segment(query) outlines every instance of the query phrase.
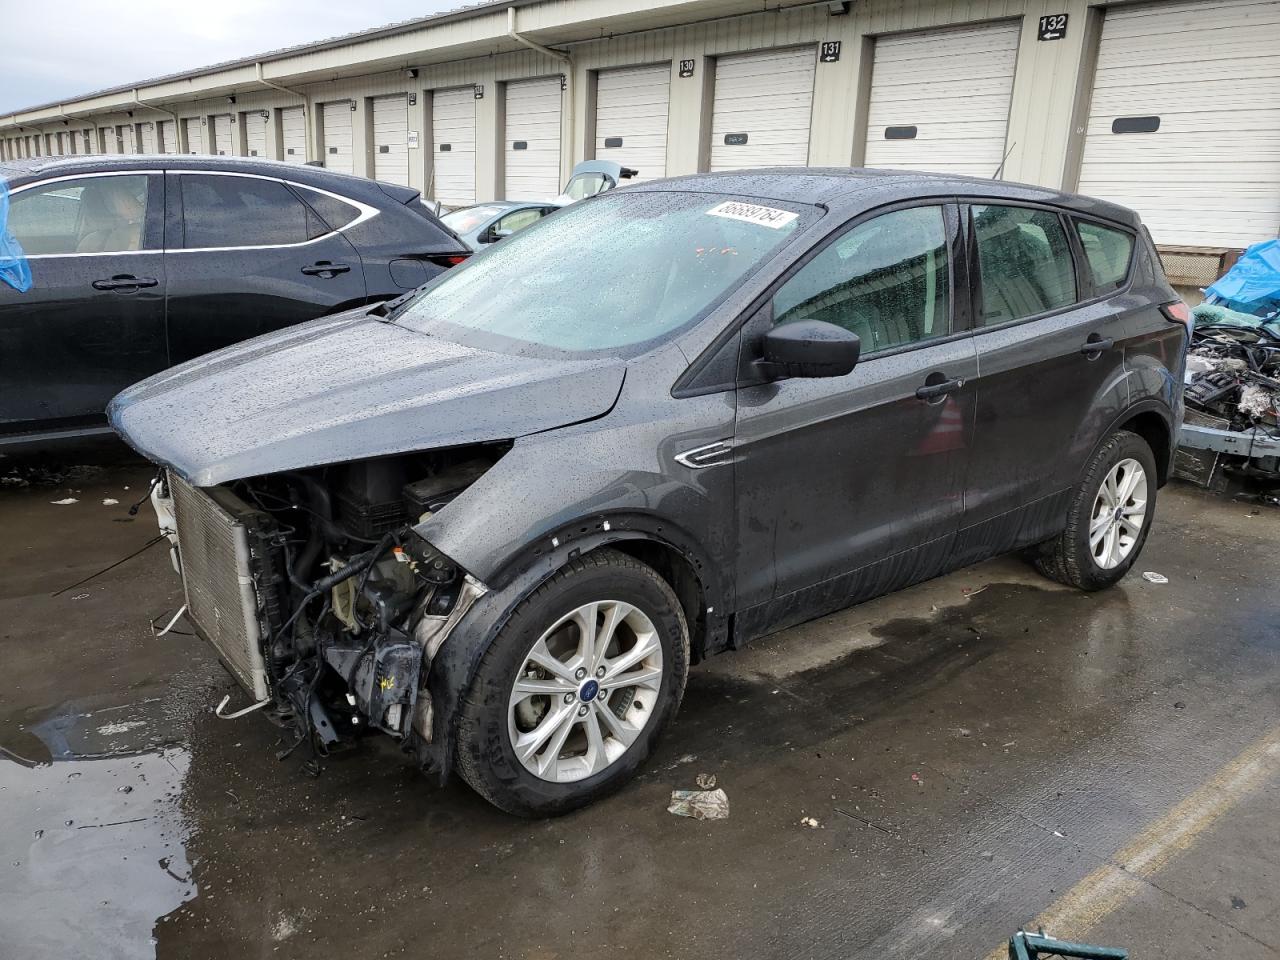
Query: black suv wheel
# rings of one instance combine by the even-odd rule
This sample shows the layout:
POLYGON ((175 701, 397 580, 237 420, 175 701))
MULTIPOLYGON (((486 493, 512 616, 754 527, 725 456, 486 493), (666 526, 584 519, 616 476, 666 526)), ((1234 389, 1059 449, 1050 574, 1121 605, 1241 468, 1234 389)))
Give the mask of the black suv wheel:
POLYGON ((599 550, 569 564, 522 602, 483 658, 461 709, 456 768, 474 790, 503 810, 525 816, 557 815, 598 799, 625 784, 645 760, 682 699, 689 661, 689 635, 680 603, 669 586, 653 569, 617 551, 599 550))
POLYGON ((1154 457, 1147 442, 1136 434, 1122 429, 1110 436, 1095 455, 1073 493, 1065 529, 1057 537, 1039 546, 1032 557, 1039 572, 1064 584, 1091 591, 1111 586, 1123 577, 1137 559, 1145 543, 1154 513, 1157 476, 1154 457))

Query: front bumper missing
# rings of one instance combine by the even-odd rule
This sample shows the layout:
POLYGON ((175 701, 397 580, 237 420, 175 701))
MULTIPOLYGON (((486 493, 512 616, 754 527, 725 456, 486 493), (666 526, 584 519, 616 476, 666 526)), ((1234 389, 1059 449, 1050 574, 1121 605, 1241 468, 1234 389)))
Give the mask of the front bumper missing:
POLYGON ((1179 443, 1180 447, 1224 453, 1251 458, 1280 456, 1280 437, 1272 437, 1256 427, 1248 431, 1235 431, 1188 423, 1183 423, 1179 443))

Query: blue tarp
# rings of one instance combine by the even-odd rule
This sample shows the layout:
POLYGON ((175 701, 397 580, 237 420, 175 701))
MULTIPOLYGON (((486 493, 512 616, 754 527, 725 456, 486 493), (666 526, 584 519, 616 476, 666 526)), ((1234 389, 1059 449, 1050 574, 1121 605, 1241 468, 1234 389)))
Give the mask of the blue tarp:
POLYGON ((1206 293, 1233 309, 1248 313, 1265 314, 1280 308, 1280 239, 1260 242, 1249 247, 1227 274, 1207 289, 1206 293))
POLYGON ((32 274, 28 260, 19 242, 8 230, 9 192, 6 181, 0 177, 0 280, 22 293, 28 292, 32 285, 32 274))

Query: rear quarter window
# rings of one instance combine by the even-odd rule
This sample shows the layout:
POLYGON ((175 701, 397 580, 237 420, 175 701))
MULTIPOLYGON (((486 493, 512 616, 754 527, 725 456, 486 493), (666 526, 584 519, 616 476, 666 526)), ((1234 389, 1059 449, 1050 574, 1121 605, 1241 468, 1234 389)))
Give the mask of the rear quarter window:
POLYGON ((1096 288, 1101 291, 1114 289, 1122 284, 1128 274, 1134 246, 1134 239, 1132 235, 1124 231, 1088 221, 1075 221, 1075 227, 1096 288))

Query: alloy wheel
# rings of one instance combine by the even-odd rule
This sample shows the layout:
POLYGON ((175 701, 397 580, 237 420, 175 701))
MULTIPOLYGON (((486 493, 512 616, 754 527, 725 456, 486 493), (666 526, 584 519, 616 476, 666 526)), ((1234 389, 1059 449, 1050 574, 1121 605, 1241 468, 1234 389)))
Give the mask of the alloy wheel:
POLYGON ((1135 459, 1123 459, 1111 469, 1102 483, 1094 502, 1089 524, 1089 548, 1095 563, 1100 569, 1114 569, 1127 559, 1133 551, 1141 535, 1147 510, 1148 482, 1144 468, 1135 459))
POLYGON ((508 706, 508 733, 515 755, 526 769, 543 780, 566 783, 598 774, 619 759, 653 718, 663 677, 663 651, 654 623, 641 609, 620 600, 604 600, 581 605, 557 620, 530 648, 512 686, 508 706))

